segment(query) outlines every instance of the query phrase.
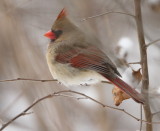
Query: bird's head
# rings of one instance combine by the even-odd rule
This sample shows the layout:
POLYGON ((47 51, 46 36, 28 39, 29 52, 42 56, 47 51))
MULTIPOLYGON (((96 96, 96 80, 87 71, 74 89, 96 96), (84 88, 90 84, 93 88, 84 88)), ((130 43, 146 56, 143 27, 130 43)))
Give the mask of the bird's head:
POLYGON ((74 30, 76 28, 74 24, 71 22, 70 21, 67 17, 67 12, 65 8, 59 13, 59 14, 52 27, 51 30, 44 34, 44 36, 45 36, 52 40, 53 41, 54 41, 62 36, 63 36, 63 34, 69 33, 69 32, 74 30))

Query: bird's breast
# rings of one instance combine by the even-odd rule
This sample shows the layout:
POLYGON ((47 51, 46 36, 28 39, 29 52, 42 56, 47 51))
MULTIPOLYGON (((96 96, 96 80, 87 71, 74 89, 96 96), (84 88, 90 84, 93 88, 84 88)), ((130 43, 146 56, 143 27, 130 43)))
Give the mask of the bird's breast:
POLYGON ((92 70, 84 70, 72 67, 70 66, 72 65, 67 64, 63 64, 56 62, 52 59, 53 60, 49 59, 47 60, 50 71, 54 79, 56 79, 60 82, 66 86, 82 85, 86 85, 86 84, 88 85, 97 83, 104 80, 106 79, 98 73, 92 70))

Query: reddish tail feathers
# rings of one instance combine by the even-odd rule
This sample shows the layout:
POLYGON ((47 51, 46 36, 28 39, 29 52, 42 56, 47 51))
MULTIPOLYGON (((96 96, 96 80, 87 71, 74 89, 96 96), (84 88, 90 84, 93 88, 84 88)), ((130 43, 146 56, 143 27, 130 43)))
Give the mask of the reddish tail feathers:
POLYGON ((144 104, 145 101, 143 96, 130 86, 122 80, 119 78, 118 77, 114 78, 108 78, 105 76, 107 79, 119 88, 127 94, 133 99, 137 102, 140 103, 144 104))

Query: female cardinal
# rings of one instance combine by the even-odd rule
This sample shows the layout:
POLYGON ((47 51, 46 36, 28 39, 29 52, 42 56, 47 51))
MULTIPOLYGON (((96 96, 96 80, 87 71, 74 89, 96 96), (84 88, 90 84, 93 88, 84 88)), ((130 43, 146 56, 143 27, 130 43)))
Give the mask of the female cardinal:
POLYGON ((48 32, 44 35, 52 40, 49 44, 46 57, 47 57, 47 62, 51 73, 53 77, 63 84, 67 86, 74 85, 93 84, 107 79, 126 93, 131 97, 137 102, 143 104, 145 100, 144 100, 143 96, 129 86, 129 85, 119 78, 121 76, 116 67, 112 62, 97 46, 97 45, 90 41, 84 33, 67 18, 66 11, 67 10, 63 9, 58 16, 51 29, 52 30, 48 32))

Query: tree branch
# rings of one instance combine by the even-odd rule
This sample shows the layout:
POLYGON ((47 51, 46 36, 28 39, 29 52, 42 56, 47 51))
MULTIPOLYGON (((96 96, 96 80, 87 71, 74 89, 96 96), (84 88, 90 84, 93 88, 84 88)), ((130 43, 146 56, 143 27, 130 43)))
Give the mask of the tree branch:
MULTIPOLYGON (((152 122, 152 118, 149 102, 149 97, 148 93, 149 85, 148 66, 147 59, 147 54, 145 41, 144 36, 143 26, 142 22, 141 9, 141 0, 134 0, 135 8, 135 17, 137 26, 137 30, 139 43, 140 51, 141 60, 142 64, 141 62, 142 72, 142 87, 141 91, 144 96, 146 101, 143 107, 144 107, 144 111, 146 120, 151 123, 152 122)), ((146 129, 146 131, 152 131, 152 124, 147 124, 146 129)))
POLYGON ((146 48, 153 44, 158 43, 156 42, 160 42, 160 39, 158 39, 154 41, 147 44, 146 47, 146 48))
POLYGON ((130 62, 127 64, 141 64, 143 62, 130 62))
POLYGON ((18 81, 24 80, 27 81, 35 81, 44 82, 57 81, 56 79, 48 80, 41 80, 37 79, 23 78, 17 78, 15 79, 10 79, 4 80, 0 80, 0 82, 5 82, 18 81))
MULTIPOLYGON (((38 79, 24 78, 15 78, 17 79, 12 79, 0 80, 0 83, 4 82, 8 82, 19 81, 23 80, 24 81, 30 81, 43 82, 47 82, 58 81, 55 79, 48 80, 44 79, 40 79, 42 80, 38 79)), ((101 81, 102 83, 113 84, 111 82, 107 81, 101 81)))
POLYGON ((160 111, 154 113, 152 113, 152 117, 158 114, 160 114, 160 111))
POLYGON ((142 107, 143 105, 141 103, 140 108, 140 131, 142 131, 142 123, 143 125, 142 120, 143 117, 142 112, 142 107))
POLYGON ((85 18, 84 18, 80 21, 85 21, 89 19, 91 19, 102 16, 110 14, 115 14, 113 13, 117 14, 121 14, 133 17, 134 19, 135 17, 135 16, 131 14, 123 12, 117 11, 111 11, 107 12, 96 15, 85 18))
POLYGON ((128 112, 123 109, 118 108, 106 105, 91 97, 79 92, 70 90, 61 90, 63 91, 54 92, 41 98, 37 100, 23 111, 4 124, 2 126, 0 129, 0 131, 2 131, 4 129, 17 119, 22 116, 27 114, 31 114, 26 112, 30 111, 29 110, 37 104, 46 99, 59 96, 73 98, 79 100, 84 99, 88 99, 96 103, 102 107, 104 108, 108 108, 122 112, 126 114, 134 119, 138 121, 144 122, 150 124, 160 124, 160 122, 153 122, 151 123, 147 121, 140 118, 140 119, 134 116, 128 112), (77 97, 70 95, 62 94, 65 93, 70 93, 79 95, 82 97, 77 97))

